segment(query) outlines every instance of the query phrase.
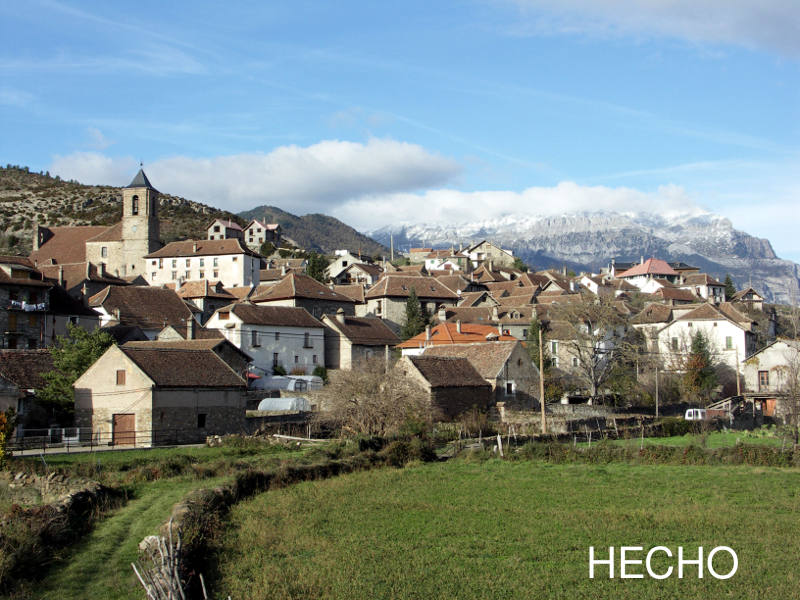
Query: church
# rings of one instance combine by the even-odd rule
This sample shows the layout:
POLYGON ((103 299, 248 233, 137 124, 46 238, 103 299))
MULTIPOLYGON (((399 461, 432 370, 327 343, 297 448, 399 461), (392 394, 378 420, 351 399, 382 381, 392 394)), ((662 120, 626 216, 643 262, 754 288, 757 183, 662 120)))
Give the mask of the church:
POLYGON ((84 226, 62 227, 44 227, 37 224, 30 259, 46 277, 56 280, 75 295, 83 291, 93 293, 95 287, 102 288, 112 283, 123 284, 145 276, 145 256, 161 248, 158 210, 159 206, 159 192, 152 185, 141 168, 130 184, 122 190, 123 200, 123 212, 122 221, 111 227, 84 226))

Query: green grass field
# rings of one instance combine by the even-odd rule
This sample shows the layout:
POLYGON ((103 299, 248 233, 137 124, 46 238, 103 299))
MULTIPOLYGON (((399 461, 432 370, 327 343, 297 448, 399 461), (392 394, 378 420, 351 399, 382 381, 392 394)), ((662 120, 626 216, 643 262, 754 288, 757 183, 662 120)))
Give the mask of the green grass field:
MULTIPOLYGON (((479 463, 459 461, 366 472, 265 493, 234 507, 215 558, 217 571, 211 574, 217 596, 242 600, 260 598, 422 599, 577 598, 651 599, 662 598, 800 598, 795 562, 800 553, 800 472, 775 468, 557 465, 491 460, 479 463), (739 556, 738 572, 730 579, 696 578, 696 567, 688 567, 689 578, 677 578, 677 558, 653 561, 657 573, 672 565, 675 571, 670 579, 619 579, 609 579, 601 566, 596 579, 589 579, 588 556, 591 545, 605 558, 609 545, 650 547, 661 545, 695 556, 700 545, 707 553, 716 546, 731 546, 739 556)), ((729 557, 719 555, 713 564, 720 574, 729 571, 729 557)))
MULTIPOLYGON (((745 432, 729 431, 727 432, 712 432, 708 434, 706 441, 706 447, 710 449, 734 446, 738 441, 751 445, 764 445, 781 449, 784 445, 784 437, 764 437, 748 436, 745 432)), ((642 445, 688 446, 693 444, 699 446, 701 445, 701 435, 688 434, 681 436, 654 438, 636 438, 613 440, 609 440, 609 443, 621 445, 628 447, 638 447, 642 445)), ((791 448, 793 440, 786 437, 785 448, 791 448)), ((579 442, 577 447, 587 447, 589 443, 579 442)), ((593 440, 592 445, 597 442, 593 440)))

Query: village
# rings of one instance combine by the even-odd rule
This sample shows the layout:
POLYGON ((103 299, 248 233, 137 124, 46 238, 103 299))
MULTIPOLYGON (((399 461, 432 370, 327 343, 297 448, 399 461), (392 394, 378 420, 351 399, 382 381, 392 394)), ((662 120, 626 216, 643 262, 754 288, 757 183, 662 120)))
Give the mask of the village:
POLYGON ((754 427, 769 422, 794 424, 798 347, 794 341, 776 338, 777 316, 754 288, 736 290, 692 266, 643 257, 636 263, 611 262, 601 273, 533 272, 512 253, 486 240, 444 250, 414 248, 396 260, 366 256, 353 249, 337 250, 316 280, 308 274, 308 259, 260 255, 259 248, 282 246, 281 226, 254 220, 245 227, 218 219, 209 224, 207 239, 159 243, 159 194, 141 170, 123 193, 123 221, 112 227, 38 227, 31 256, 0 256, 0 296, 3 339, 0 354, 0 409, 17 411, 16 441, 24 447, 25 437, 92 446, 158 445, 201 442, 212 436, 253 432, 267 415, 296 414, 300 422, 337 404, 324 383, 376 362, 417 386, 430 408, 433 420, 450 421, 475 410, 497 421, 548 433, 566 433, 593 417, 598 427, 633 411, 650 417, 684 415, 687 408, 701 408, 733 425, 754 427), (76 328, 109 334, 114 343, 73 381, 74 403, 57 409, 39 397, 48 384, 43 375, 55 371, 53 349, 76 328))

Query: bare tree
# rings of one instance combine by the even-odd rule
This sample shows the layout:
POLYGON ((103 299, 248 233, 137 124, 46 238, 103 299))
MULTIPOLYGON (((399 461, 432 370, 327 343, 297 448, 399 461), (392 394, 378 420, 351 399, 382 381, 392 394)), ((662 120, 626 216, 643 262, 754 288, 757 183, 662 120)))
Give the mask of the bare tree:
POLYGON ((625 321, 612 303, 600 297, 582 298, 573 302, 554 306, 551 310, 551 327, 559 332, 559 345, 569 359, 571 364, 559 365, 561 369, 572 373, 589 392, 593 399, 599 398, 621 351, 621 345, 626 333, 625 321))
POLYGON ((349 371, 338 371, 326 387, 325 412, 321 413, 321 418, 335 423, 353 433, 382 435, 397 432, 406 422, 413 421, 430 423, 435 416, 427 393, 423 387, 413 380, 405 376, 382 358, 372 357, 360 361, 349 371))
POLYGON ((782 382, 784 419, 787 425, 791 426, 793 431, 795 444, 800 443, 800 352, 796 344, 789 343, 787 349, 784 353, 785 364, 781 369, 780 378, 782 382))

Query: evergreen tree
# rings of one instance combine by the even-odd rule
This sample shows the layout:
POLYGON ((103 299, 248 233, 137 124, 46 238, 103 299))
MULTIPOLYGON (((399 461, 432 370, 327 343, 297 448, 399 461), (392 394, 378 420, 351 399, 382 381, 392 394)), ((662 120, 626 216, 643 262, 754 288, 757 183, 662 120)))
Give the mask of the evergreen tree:
POLYGON ((326 283, 327 278, 326 274, 326 270, 330 263, 327 257, 319 254, 315 252, 311 252, 308 257, 308 264, 306 270, 307 274, 311 277, 322 283, 326 283))
POLYGON ((108 333, 98 329, 90 333, 80 326, 68 324, 69 336, 57 336, 56 344, 49 349, 53 357, 55 370, 41 375, 49 383, 38 395, 38 399, 46 403, 64 408, 70 411, 74 409, 74 389, 72 385, 79 377, 105 353, 108 348, 116 343, 113 337, 108 333))
POLYGON ((728 273, 725 278, 724 282, 725 286, 725 292, 726 300, 730 301, 737 292, 736 288, 733 282, 730 274, 728 273))
POLYGON ((534 312, 526 338, 526 344, 532 361, 538 370, 540 363, 539 334, 540 329, 542 330, 543 358, 543 363, 546 374, 552 366, 552 358, 549 351, 546 334, 542 324, 539 320, 537 314, 534 312))
POLYGON ((514 268, 526 274, 529 270, 528 266, 518 257, 515 257, 513 267, 514 268))
POLYGON ((260 245, 259 252, 262 256, 267 257, 271 256, 276 250, 275 244, 269 241, 265 241, 260 245))
POLYGON ((430 316, 427 310, 422 307, 414 288, 412 286, 406 304, 405 318, 401 330, 401 337, 403 341, 407 340, 423 332, 430 321, 430 316))
POLYGON ((718 384, 718 377, 714 367, 712 352, 707 337, 699 330, 692 336, 690 352, 687 360, 684 378, 686 389, 689 393, 702 399, 708 399, 718 384))

